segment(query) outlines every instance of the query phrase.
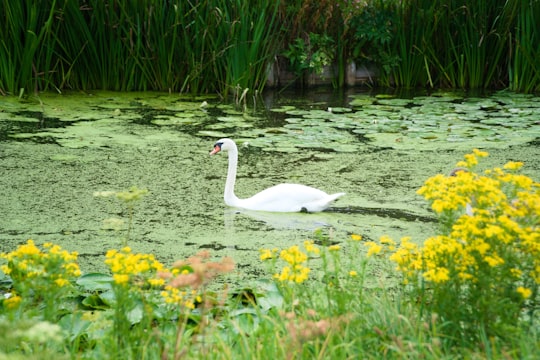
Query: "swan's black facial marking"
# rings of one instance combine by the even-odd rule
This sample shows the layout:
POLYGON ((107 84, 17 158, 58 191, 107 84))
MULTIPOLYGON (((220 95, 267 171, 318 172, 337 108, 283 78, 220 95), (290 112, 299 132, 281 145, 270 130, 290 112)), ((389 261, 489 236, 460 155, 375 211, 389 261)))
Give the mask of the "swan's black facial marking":
POLYGON ((221 150, 223 143, 221 142, 215 144, 213 149, 210 153, 209 155, 213 155, 216 154, 221 151, 221 150))

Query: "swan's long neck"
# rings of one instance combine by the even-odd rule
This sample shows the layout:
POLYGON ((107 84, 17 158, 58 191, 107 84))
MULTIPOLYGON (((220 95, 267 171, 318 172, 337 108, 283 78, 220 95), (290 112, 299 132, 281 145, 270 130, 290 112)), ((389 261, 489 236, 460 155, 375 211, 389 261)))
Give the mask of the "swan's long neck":
POLYGON ((238 155, 238 151, 236 147, 228 151, 228 169, 226 182, 224 194, 224 200, 227 205, 231 206, 235 206, 238 202, 238 197, 234 193, 234 188, 236 179, 237 169, 238 155))

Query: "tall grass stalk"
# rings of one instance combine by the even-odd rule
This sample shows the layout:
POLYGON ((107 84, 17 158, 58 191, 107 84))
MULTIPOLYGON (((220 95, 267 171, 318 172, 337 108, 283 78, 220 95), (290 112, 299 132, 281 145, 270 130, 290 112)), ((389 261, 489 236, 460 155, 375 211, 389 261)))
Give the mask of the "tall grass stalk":
POLYGON ((265 85, 267 65, 272 59, 277 50, 281 38, 277 22, 277 18, 279 2, 270 2, 263 0, 251 2, 238 0, 234 1, 223 1, 223 9, 228 9, 228 13, 223 12, 220 34, 227 34, 227 45, 223 51, 223 57, 220 62, 221 67, 216 67, 224 76, 220 77, 221 82, 220 88, 229 90, 238 86, 242 89, 261 91, 265 85))
POLYGON ((267 64, 274 54, 278 45, 280 31, 276 20, 279 3, 266 0, 253 2, 214 0, 169 2, 142 0, 135 2, 124 0, 105 1, 89 0, 82 2, 63 0, 52 0, 42 3, 29 1, 5 2, 0 3, 0 13, 5 14, 5 20, 0 26, 0 89, 5 93, 18 93, 20 88, 30 91, 46 90, 51 87, 84 89, 133 90, 160 90, 198 93, 207 92, 226 92, 235 85, 260 91, 265 84, 267 64))
POLYGON ((52 74, 57 70, 57 64, 53 57, 55 49, 54 43, 55 39, 53 35, 57 25, 54 20, 56 0, 48 1, 45 5, 32 1, 22 1, 10 2, 4 1, 0 7, 0 11, 3 15, 3 23, 0 27, 0 88, 3 92, 22 93, 21 89, 34 90, 45 88, 51 83, 52 74), (51 46, 42 46, 46 44, 51 46))
MULTIPOLYGON (((456 87, 465 88, 486 88, 500 84, 501 70, 507 68, 507 62, 503 56, 507 48, 508 40, 511 34, 515 10, 517 1, 508 1, 503 4, 494 6, 486 1, 471 2, 456 1, 449 3, 446 14, 441 13, 439 25, 437 32, 447 46, 439 48, 439 52, 443 60, 440 62, 454 67, 453 75, 450 79, 450 84, 456 87)), ((443 78, 440 84, 445 85, 443 78)))
POLYGON ((392 80, 396 86, 401 87, 410 88, 418 86, 424 86, 428 83, 429 77, 429 70, 425 66, 425 54, 430 52, 431 36, 429 32, 430 27, 426 26, 433 14, 435 5, 431 2, 429 6, 415 5, 415 1, 404 1, 396 5, 396 10, 398 17, 395 32, 396 34, 395 41, 389 44, 389 53, 397 54, 400 60, 397 66, 393 68, 391 74, 392 80))
MULTIPOLYGON (((401 2, 397 5, 398 19, 395 40, 389 51, 399 54, 401 61, 393 70, 393 78, 397 86, 410 87, 416 86, 474 88, 501 87, 508 83, 506 72, 509 66, 508 59, 509 47, 513 34, 517 11, 527 7, 523 2, 512 0, 494 4, 485 0, 470 2, 461 0, 445 1, 410 0, 401 2)), ((538 46, 531 45, 535 50, 538 46)), ((530 44, 535 44, 533 38, 530 44)))
POLYGON ((525 5, 520 7, 517 17, 517 25, 515 41, 511 50, 513 56, 509 68, 510 88, 513 90, 527 92, 535 92, 540 91, 540 48, 537 46, 540 41, 540 21, 537 14, 540 14, 540 1, 531 1, 525 5))

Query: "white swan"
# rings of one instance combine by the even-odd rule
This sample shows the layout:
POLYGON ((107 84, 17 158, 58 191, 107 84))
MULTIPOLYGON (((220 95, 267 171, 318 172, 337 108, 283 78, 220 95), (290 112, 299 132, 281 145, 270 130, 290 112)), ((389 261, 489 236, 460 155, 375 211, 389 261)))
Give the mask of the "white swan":
POLYGON ((226 204, 233 207, 242 208, 251 210, 277 212, 319 212, 329 207, 330 203, 346 193, 336 193, 330 195, 316 188, 298 184, 281 184, 268 188, 247 199, 239 199, 234 193, 234 189, 236 178, 238 155, 238 150, 234 141, 228 138, 224 138, 217 141, 209 155, 213 155, 221 151, 228 151, 228 169, 224 195, 224 199, 226 204))

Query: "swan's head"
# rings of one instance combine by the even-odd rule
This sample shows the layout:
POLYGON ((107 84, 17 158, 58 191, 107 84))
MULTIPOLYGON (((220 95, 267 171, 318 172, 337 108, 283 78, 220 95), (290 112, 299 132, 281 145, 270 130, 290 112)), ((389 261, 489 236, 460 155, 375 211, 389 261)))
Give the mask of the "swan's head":
POLYGON ((214 148, 213 149, 210 153, 210 155, 212 155, 216 154, 221 151, 228 151, 236 148, 236 144, 233 140, 226 138, 224 138, 219 140, 214 144, 214 148))

